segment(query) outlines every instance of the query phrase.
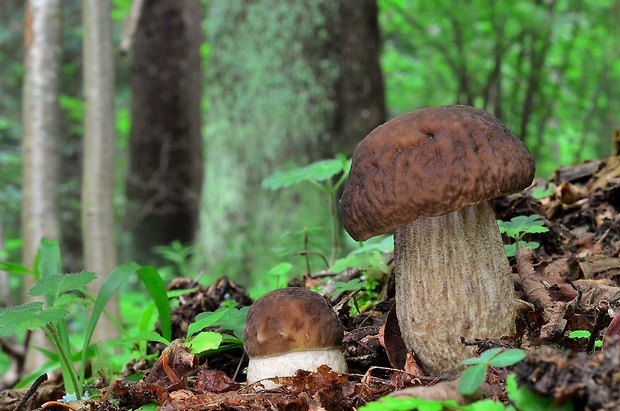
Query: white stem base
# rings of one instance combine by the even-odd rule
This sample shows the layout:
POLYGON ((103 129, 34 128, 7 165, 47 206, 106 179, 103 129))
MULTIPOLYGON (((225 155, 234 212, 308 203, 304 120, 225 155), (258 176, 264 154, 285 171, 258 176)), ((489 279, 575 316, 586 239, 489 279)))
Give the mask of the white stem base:
POLYGON ((265 379, 277 377, 289 377, 295 375, 296 371, 300 369, 314 372, 322 365, 328 365, 335 372, 342 374, 347 373, 347 365, 343 354, 339 347, 330 349, 312 350, 292 352, 268 357, 250 358, 247 371, 247 383, 251 384, 255 382, 260 381, 267 390, 279 386, 273 382, 265 379))
POLYGON ((493 210, 489 202, 465 208, 439 217, 420 217, 411 224, 395 231, 396 310, 402 335, 406 345, 418 358, 421 368, 430 375, 451 378, 459 374, 463 367, 459 365, 459 361, 474 356, 472 348, 461 344, 460 337, 469 340, 500 337, 514 334, 515 317, 514 304, 514 287, 510 267, 505 253, 493 210))

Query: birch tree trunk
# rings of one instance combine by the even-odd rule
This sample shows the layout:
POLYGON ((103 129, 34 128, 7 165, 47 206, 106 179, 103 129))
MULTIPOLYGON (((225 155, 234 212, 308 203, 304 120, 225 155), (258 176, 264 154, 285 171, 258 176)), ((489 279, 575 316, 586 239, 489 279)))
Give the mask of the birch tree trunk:
MULTIPOLYGON (((82 219, 84 250, 84 269, 96 272, 98 277, 90 286, 89 291, 95 295, 108 274, 115 268, 117 256, 115 246, 113 196, 114 182, 115 143, 114 88, 114 71, 112 37, 112 26, 109 0, 84 0, 82 17, 84 34, 83 53, 84 66, 83 71, 85 103, 84 150, 82 192, 82 219)), ((119 335, 118 331, 107 318, 102 317, 95 331, 93 341, 109 339, 119 335)), ((106 308, 113 316, 118 317, 118 299, 112 299, 106 308)))
MULTIPOLYGON (((59 110, 59 88, 62 27, 62 0, 29 0, 26 7, 25 32, 24 80, 22 113, 23 133, 22 147, 23 153, 23 172, 21 228, 23 242, 22 261, 25 266, 32 267, 39 243, 42 237, 59 240, 60 226, 58 199, 59 171, 59 132, 58 128, 59 110)), ((25 368, 27 372, 32 371, 44 363, 45 357, 37 350, 31 348, 28 353, 25 368)), ((47 347, 47 342, 42 332, 34 332, 30 341, 31 345, 47 347)), ((33 283, 33 278, 24 276, 24 291, 28 290, 33 283)))

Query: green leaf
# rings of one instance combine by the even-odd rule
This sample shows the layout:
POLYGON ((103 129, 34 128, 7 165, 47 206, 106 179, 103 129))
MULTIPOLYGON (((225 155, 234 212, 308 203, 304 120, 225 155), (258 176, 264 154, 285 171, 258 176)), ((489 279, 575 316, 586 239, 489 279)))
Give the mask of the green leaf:
POLYGON ((459 392, 464 395, 470 395, 474 393, 482 384, 486 376, 487 370, 487 363, 481 363, 468 368, 462 373, 459 384, 459 392))
POLYGON ((58 241, 42 238, 40 242, 35 260, 35 273, 39 276, 44 276, 61 273, 61 265, 60 250, 58 241))
POLYGON ((509 398, 518 409, 530 411, 573 411, 573 404, 570 402, 560 406, 554 405, 552 399, 540 396, 534 393, 524 386, 518 387, 516 382, 516 378, 514 374, 509 374, 506 380, 506 390, 509 398))
POLYGON ((17 333, 44 327, 48 324, 57 322, 63 320, 68 314, 66 310, 60 307, 53 307, 42 311, 43 302, 33 302, 26 304, 4 309, 0 309, 0 337, 6 337, 17 333))
POLYGON ((489 361, 489 365, 496 367, 504 367, 511 366, 523 360, 526 356, 526 351, 519 349, 510 349, 499 354, 493 358, 489 361))
POLYGON ((74 304, 81 305, 87 307, 91 302, 85 299, 79 298, 76 295, 69 293, 63 295, 54 301, 53 307, 58 307, 65 308, 71 305, 76 305, 74 304))
POLYGON ((590 338, 591 334, 591 332, 586 330, 574 330, 569 333, 569 338, 590 338))
POLYGON ((327 160, 322 160, 311 164, 305 167, 297 168, 289 171, 276 173, 266 178, 262 183, 262 187, 274 190, 287 187, 302 182, 309 180, 313 180, 319 182, 324 181, 345 170, 348 163, 340 159, 331 159, 327 160))
POLYGON ((149 266, 139 268, 138 272, 149 293, 155 304, 159 314, 162 336, 168 340, 172 339, 171 323, 170 304, 168 299, 166 286, 157 270, 153 267, 149 266))
POLYGON ((86 353, 96 325, 108 302, 112 296, 128 277, 134 274, 140 266, 134 263, 129 264, 116 267, 105 279, 99 291, 92 309, 92 313, 87 326, 85 332, 82 350, 83 355, 81 361, 82 366, 80 372, 80 381, 84 381, 84 376, 86 360, 86 353))
POLYGON ((243 329, 248 312, 251 307, 247 306, 239 309, 230 307, 223 307, 218 309, 217 311, 222 310, 226 310, 223 317, 217 322, 212 325, 218 325, 224 330, 228 330, 233 332, 235 336, 242 340, 243 336, 243 329))
POLYGON ((167 347, 172 342, 166 339, 156 332, 152 331, 148 331, 146 332, 140 333, 136 335, 129 338, 128 340, 131 341, 151 341, 160 342, 166 345, 167 347))
POLYGON ((266 274, 268 276, 283 276, 287 274, 293 267, 294 266, 290 263, 286 262, 282 262, 271 268, 266 274))
POLYGON ((201 332, 185 344, 190 348, 190 353, 194 354, 198 354, 207 351, 217 349, 220 345, 222 341, 222 334, 215 332, 201 332))
POLYGON ((451 400, 447 401, 439 401, 417 398, 401 398, 383 397, 378 400, 367 404, 359 408, 359 411, 406 411, 410 410, 429 411, 441 411, 450 407, 455 407, 452 409, 460 409, 455 401, 451 400))
POLYGON ((196 316, 195 321, 188 326, 187 337, 188 339, 199 331, 206 327, 213 326, 225 316, 227 310, 218 310, 214 312, 203 312, 196 316))
POLYGON ((76 290, 84 286, 92 281, 97 277, 95 273, 86 271, 73 274, 62 274, 58 273, 46 275, 39 279, 34 286, 30 289, 29 294, 33 296, 45 295, 57 298, 63 293, 76 290))
POLYGON ((25 275, 33 274, 33 272, 27 268, 21 265, 3 261, 0 261, 0 270, 10 273, 10 274, 25 275))

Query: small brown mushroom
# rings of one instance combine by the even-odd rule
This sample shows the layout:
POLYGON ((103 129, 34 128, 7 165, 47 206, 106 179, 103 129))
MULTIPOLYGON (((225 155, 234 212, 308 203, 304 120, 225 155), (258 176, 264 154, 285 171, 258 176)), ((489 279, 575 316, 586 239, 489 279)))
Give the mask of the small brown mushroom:
MULTIPOLYGON (((249 358, 247 377, 248 384, 271 378, 292 376, 299 370, 316 371, 320 365, 328 365, 334 372, 347 373, 347 365, 341 349, 343 336, 343 327, 338 317, 323 296, 305 288, 298 287, 280 289, 269 292, 258 299, 249 310, 244 328, 244 348, 249 358)), ((267 388, 275 386, 264 380, 263 385, 267 388)))
POLYGON ((532 182, 535 168, 533 158, 525 145, 491 114, 468 106, 455 105, 420 109, 398 117, 376 128, 358 145, 354 153, 349 180, 342 197, 341 212, 345 228, 355 240, 362 241, 380 234, 394 232, 397 318, 407 347, 415 353, 423 370, 435 376, 454 377, 460 370, 459 361, 472 356, 471 349, 462 345, 459 338, 496 338, 513 334, 515 315, 513 302, 514 292, 510 266, 504 252, 501 237, 490 201, 497 197, 524 189, 532 182))

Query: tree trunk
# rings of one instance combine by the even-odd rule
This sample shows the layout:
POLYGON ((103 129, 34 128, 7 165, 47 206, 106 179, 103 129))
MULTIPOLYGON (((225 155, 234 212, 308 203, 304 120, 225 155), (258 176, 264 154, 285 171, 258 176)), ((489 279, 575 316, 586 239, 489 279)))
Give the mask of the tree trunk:
MULTIPOLYGON (((109 0, 84 0, 83 5, 83 24, 84 34, 83 53, 84 67, 83 76, 85 100, 84 150, 82 190, 82 219, 84 250, 84 268, 96 272, 99 277, 88 287, 91 293, 96 294, 107 276, 116 267, 116 253, 114 231, 114 212, 113 205, 114 191, 115 135, 114 96, 114 71, 112 41, 112 26, 109 0)), ((115 326, 103 315, 94 333, 94 341, 114 338, 120 334, 115 326)), ((113 316, 118 317, 118 300, 112 300, 107 309, 113 316)))
MULTIPOLYGON (((384 119, 383 88, 378 66, 378 37, 375 3, 370 1, 357 2, 340 0, 289 1, 263 0, 212 0, 209 5, 208 33, 211 46, 207 78, 208 107, 206 139, 206 165, 201 212, 201 257, 205 256, 207 269, 215 275, 225 274, 248 280, 251 274, 263 274, 283 258, 291 259, 290 249, 303 249, 303 239, 299 237, 305 227, 321 227, 324 233, 328 230, 328 211, 325 198, 311 186, 303 184, 272 193, 261 187, 262 180, 273 173, 304 165, 340 152, 350 155, 356 143, 384 119), (273 251, 278 247, 289 247, 289 252, 279 255, 273 251)), ((329 253, 326 234, 311 234, 310 241, 320 251, 329 253)))
POLYGON ((200 121, 201 85, 201 5, 199 0, 161 0, 144 2, 135 35, 131 69, 132 109, 132 124, 130 136, 129 165, 126 189, 128 205, 125 227, 129 228, 132 238, 132 257, 143 263, 152 263, 152 247, 159 245, 167 245, 175 240, 184 243, 193 242, 198 224, 198 205, 202 180, 202 157, 200 121))
MULTIPOLYGON (((23 126, 23 173, 21 226, 23 243, 22 260, 25 266, 32 268, 40 239, 45 238, 59 240, 60 232, 58 198, 59 140, 58 136, 60 59, 61 55, 62 20, 61 16, 62 0, 29 0, 26 7, 23 106, 22 118, 23 126)), ((45 358, 38 350, 30 349, 27 358, 26 371, 32 371, 44 363, 45 358)), ((48 347, 42 332, 35 332, 30 342, 34 345, 48 347)), ((24 277, 24 290, 27 291, 33 283, 32 277, 24 277)))

